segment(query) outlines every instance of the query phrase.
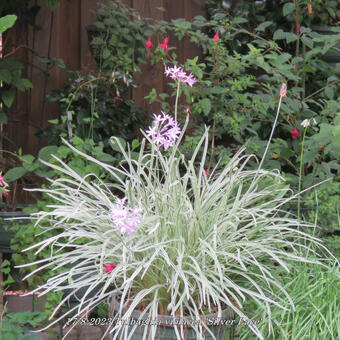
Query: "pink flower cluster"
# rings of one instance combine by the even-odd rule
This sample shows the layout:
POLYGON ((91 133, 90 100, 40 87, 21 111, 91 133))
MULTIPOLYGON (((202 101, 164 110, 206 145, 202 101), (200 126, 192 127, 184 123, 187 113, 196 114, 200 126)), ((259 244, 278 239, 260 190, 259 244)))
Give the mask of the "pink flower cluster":
POLYGON ((161 115, 153 115, 155 120, 154 121, 153 126, 149 127, 149 130, 146 131, 146 135, 151 138, 152 138, 154 143, 158 146, 163 146, 165 151, 170 147, 172 147, 179 136, 181 132, 179 125, 171 116, 162 111, 161 110, 161 115))
POLYGON ((188 76, 186 73, 181 67, 177 67, 175 64, 175 66, 166 68, 164 73, 165 73, 166 76, 168 76, 174 80, 176 80, 180 82, 188 84, 191 88, 197 81, 197 80, 191 72, 188 76))
POLYGON ((123 235, 127 232, 131 235, 134 233, 139 224, 141 219, 140 210, 137 208, 130 208, 125 206, 126 197, 123 199, 116 199, 114 206, 110 211, 110 217, 114 218, 115 223, 120 230, 123 235))

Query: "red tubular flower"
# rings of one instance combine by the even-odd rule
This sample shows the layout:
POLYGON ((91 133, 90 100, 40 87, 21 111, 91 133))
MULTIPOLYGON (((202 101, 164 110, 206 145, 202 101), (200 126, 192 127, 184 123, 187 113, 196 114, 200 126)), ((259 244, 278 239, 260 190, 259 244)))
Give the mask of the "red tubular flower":
POLYGON ((150 57, 150 51, 152 47, 152 42, 150 37, 149 36, 147 43, 146 41, 145 47, 147 48, 148 52, 148 57, 150 57))
POLYGON ((313 14, 313 11, 312 6, 310 2, 308 2, 307 5, 308 12, 309 14, 313 14))
POLYGON ((103 265, 105 268, 105 272, 108 273, 109 273, 116 268, 116 264, 112 264, 114 263, 107 265, 103 264, 103 265))
POLYGON ((219 40, 219 35, 217 31, 213 38, 216 44, 219 40))
POLYGON ((166 53, 168 49, 168 47, 169 37, 168 37, 166 38, 165 38, 160 46, 166 53))
POLYGON ((295 125, 294 128, 291 132, 290 130, 290 132, 292 136, 292 137, 294 140, 300 135, 298 130, 297 129, 295 125))

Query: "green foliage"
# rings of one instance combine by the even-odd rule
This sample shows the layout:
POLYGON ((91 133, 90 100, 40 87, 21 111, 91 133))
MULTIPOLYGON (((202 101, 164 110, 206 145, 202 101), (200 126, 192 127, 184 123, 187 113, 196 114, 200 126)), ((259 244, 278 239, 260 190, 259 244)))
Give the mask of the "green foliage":
POLYGON ((139 16, 134 10, 127 7, 121 0, 111 1, 101 5, 97 13, 97 21, 93 27, 89 29, 90 36, 92 37, 91 42, 92 50, 101 70, 108 75, 112 75, 113 79, 120 78, 128 85, 131 81, 132 76, 135 71, 140 71, 140 63, 144 63, 146 55, 145 43, 150 32, 146 21, 139 16))
MULTIPOLYGON (((288 298, 283 305, 289 309, 285 311, 275 306, 272 311, 271 320, 273 326, 270 330, 268 317, 265 316, 259 307, 254 304, 247 304, 247 308, 252 312, 252 320, 260 320, 259 327, 264 335, 266 340, 287 340, 306 339, 310 340, 329 339, 338 339, 340 336, 340 282, 339 278, 340 274, 338 266, 326 269, 310 265, 296 263, 291 269, 291 273, 280 273, 286 289, 290 292, 295 305, 295 310, 290 308, 288 298)), ((246 340, 253 339, 251 332, 245 326, 240 326, 237 331, 237 338, 241 340, 246 340)))
POLYGON ((306 207, 304 215, 309 222, 314 223, 320 227, 318 234, 325 242, 334 255, 339 259, 340 257, 340 198, 339 194, 340 190, 340 182, 333 182, 331 183, 326 183, 308 194, 305 198, 305 207, 306 207))
MULTIPOLYGON (((1 286, 6 288, 7 286, 8 285, 14 282, 14 281, 10 273, 11 269, 11 263, 7 259, 3 261, 0 269, 4 275, 5 274, 7 277, 7 279, 1 282, 0 283, 1 286)), ((0 288, 0 294, 4 293, 3 292, 2 288, 1 290, 0 288)))
POLYGON ((11 169, 7 172, 6 173, 4 177, 6 182, 10 183, 11 182, 15 181, 23 176, 27 173, 27 170, 23 167, 16 167, 11 169))
MULTIPOLYGON (((21 77, 22 73, 23 65, 17 60, 5 57, 0 60, 0 80, 1 84, 0 91, 0 124, 6 124, 8 119, 5 110, 6 108, 10 108, 12 106, 15 96, 15 90, 25 91, 27 89, 32 87, 32 83, 27 79, 21 77)), ((0 18, 0 35, 15 24, 17 17, 14 15, 7 15, 0 18)))
MULTIPOLYGON (((32 87, 32 83, 28 79, 20 77, 22 76, 23 65, 18 61, 14 59, 10 58, 5 58, 0 60, 0 81, 2 81, 3 85, 0 89, 0 104, 3 103, 0 111, 11 107, 13 103, 15 95, 15 90, 25 91, 27 89, 32 87)), ((6 123, 7 121, 7 116, 3 110, 2 115, 1 122, 6 123)))
MULTIPOLYGON (((231 17, 227 11, 222 8, 214 10, 209 21, 201 17, 196 17, 190 23, 181 18, 170 22, 157 22, 149 27, 156 36, 172 33, 179 39, 186 37, 203 49, 204 53, 199 62, 197 57, 184 63, 185 69, 194 73, 198 80, 193 88, 184 88, 182 92, 184 104, 180 110, 184 113, 188 106, 195 117, 191 131, 193 135, 186 140, 191 143, 192 137, 200 135, 205 124, 212 127, 210 131, 215 144, 210 153, 211 165, 216 164, 217 158, 222 158, 224 165, 240 145, 245 143, 250 151, 261 157, 273 123, 279 90, 282 83, 288 82, 288 95, 283 101, 281 113, 268 156, 264 163, 265 167, 282 169, 292 185, 296 187, 298 182, 301 145, 301 136, 295 140, 291 138, 290 132, 296 126, 302 136, 303 130, 300 125, 303 120, 315 118, 317 125, 308 128, 305 144, 305 156, 303 160, 303 188, 329 177, 336 177, 340 175, 339 133, 340 91, 339 81, 340 68, 331 66, 322 60, 322 56, 335 46, 340 37, 340 31, 335 27, 333 34, 323 35, 300 23, 300 34, 295 33, 295 5, 286 1, 284 6, 276 16, 277 22, 267 20, 257 25, 258 19, 267 8, 264 4, 248 9, 254 21, 249 21, 237 16, 231 17), (220 38, 218 44, 211 38, 218 31, 220 38), (286 24, 279 26, 278 21, 287 19, 286 24)), ((166 65, 177 63, 177 53, 173 47, 170 56, 166 56, 156 47, 149 60, 153 63, 161 61, 166 65)), ((159 102, 164 110, 171 112, 173 107, 166 94, 159 93, 153 88, 146 98, 151 102, 159 102)), ((176 96, 176 84, 170 84, 174 90, 169 97, 176 96)), ((251 6, 248 1, 244 6, 251 6)))
POLYGON ((128 89, 124 83, 117 80, 113 81, 111 77, 106 77, 101 74, 84 77, 75 72, 69 72, 66 86, 62 89, 53 91, 46 99, 51 102, 60 102, 62 114, 60 118, 50 121, 51 125, 38 135, 47 139, 53 144, 60 144, 60 137, 71 139, 75 136, 85 139, 92 139, 95 143, 104 142, 105 150, 109 150, 109 138, 114 135, 120 136, 130 142, 134 139, 135 132, 134 131, 137 126, 143 125, 144 119, 144 112, 139 108, 137 108, 130 96, 128 89))
POLYGON ((44 0, 45 3, 48 8, 53 11, 54 10, 59 6, 60 2, 60 0, 44 0))
MULTIPOLYGON (((45 319, 45 314, 41 312, 20 312, 16 313, 7 313, 1 321, 0 319, 0 339, 9 340, 23 340, 27 339, 27 331, 34 329, 34 327, 41 326, 42 321, 45 319)), ((33 338, 31 335, 30 339, 33 338)))
POLYGON ((7 29, 11 28, 15 23, 17 19, 17 16, 13 15, 7 15, 5 16, 0 18, 0 34, 4 33, 7 29))
POLYGON ((332 25, 337 26, 340 21, 340 4, 338 0, 312 0, 311 4, 313 12, 313 15, 309 15, 306 13, 302 14, 307 22, 309 21, 313 24, 320 25, 332 25))

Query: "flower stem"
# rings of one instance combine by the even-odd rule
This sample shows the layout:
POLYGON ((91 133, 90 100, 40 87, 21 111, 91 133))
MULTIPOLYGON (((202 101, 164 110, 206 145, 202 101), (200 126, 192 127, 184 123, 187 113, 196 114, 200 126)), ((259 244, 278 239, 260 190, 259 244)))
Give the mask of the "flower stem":
POLYGON ((179 92, 180 88, 180 81, 177 81, 178 84, 177 87, 176 99, 175 104, 175 121, 177 121, 177 117, 178 105, 179 92))
POLYGON ((279 102, 275 119, 271 132, 270 136, 267 143, 266 148, 264 152, 263 156, 257 171, 259 171, 260 170, 262 166, 267 153, 269 148, 270 143, 272 139, 278 119, 281 105, 282 99, 281 95, 279 101, 279 102))
MULTIPOLYGON (((302 192, 301 191, 302 178, 303 160, 304 145, 305 137, 307 129, 307 126, 304 131, 302 142, 300 159, 300 163, 299 178, 298 189, 298 193, 302 192)), ((301 200, 301 196, 299 193, 298 198, 298 208, 297 206, 298 212, 298 219, 300 219, 300 210, 301 200)))

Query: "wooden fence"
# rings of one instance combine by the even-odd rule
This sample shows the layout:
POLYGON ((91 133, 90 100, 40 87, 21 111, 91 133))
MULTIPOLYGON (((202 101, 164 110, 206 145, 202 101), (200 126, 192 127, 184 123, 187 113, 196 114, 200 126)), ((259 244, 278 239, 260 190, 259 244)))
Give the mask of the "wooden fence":
MULTIPOLYGON (((99 5, 99 0, 61 0, 60 6, 53 12, 49 11, 42 0, 32 0, 30 6, 37 5, 41 7, 36 18, 36 27, 18 24, 8 37, 11 48, 15 49, 22 45, 15 54, 25 63, 25 76, 33 82, 33 89, 17 95, 8 123, 4 128, 6 137, 3 141, 4 149, 17 150, 20 146, 24 153, 36 154, 39 149, 44 145, 44 141, 36 137, 36 133, 43 127, 47 125, 47 121, 57 117, 60 113, 58 104, 45 103, 44 99, 48 93, 63 86, 66 79, 66 72, 56 67, 47 72, 47 64, 39 61, 39 57, 59 58, 65 61, 68 69, 73 70, 78 70, 85 73, 95 68, 95 64, 91 56, 86 27, 95 21, 95 11, 99 5)), ((191 19, 197 15, 205 15, 204 0, 125 0, 128 5, 138 11, 141 16, 167 20, 174 18, 182 18, 191 19), (166 11, 160 11, 158 7, 164 7, 166 11)), ((164 71, 158 66, 143 65, 141 74, 137 75, 138 89, 132 94, 139 106, 147 108, 143 97, 154 87, 161 91, 164 87, 164 81, 160 75, 164 71)), ((180 60, 193 57, 199 53, 196 47, 184 40, 179 42, 174 40, 170 41, 177 49, 180 60)))

